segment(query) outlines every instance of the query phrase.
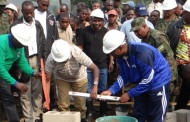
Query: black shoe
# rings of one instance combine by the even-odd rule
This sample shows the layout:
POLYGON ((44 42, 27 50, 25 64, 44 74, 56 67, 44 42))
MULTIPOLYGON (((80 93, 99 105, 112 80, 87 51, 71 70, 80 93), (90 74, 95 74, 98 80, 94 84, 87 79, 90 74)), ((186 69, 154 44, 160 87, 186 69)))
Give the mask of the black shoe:
POLYGON ((100 117, 104 117, 108 115, 106 113, 102 113, 101 115, 100 113, 100 117))
POLYGON ((35 122, 43 122, 39 119, 36 119, 35 122))
POLYGON ((88 121, 93 119, 93 112, 89 112, 91 113, 88 113, 86 118, 88 121))
POLYGON ((81 122, 88 122, 88 119, 81 119, 81 122))
POLYGON ((86 120, 90 121, 91 120, 93 119, 93 101, 88 101, 87 104, 87 115, 86 120))

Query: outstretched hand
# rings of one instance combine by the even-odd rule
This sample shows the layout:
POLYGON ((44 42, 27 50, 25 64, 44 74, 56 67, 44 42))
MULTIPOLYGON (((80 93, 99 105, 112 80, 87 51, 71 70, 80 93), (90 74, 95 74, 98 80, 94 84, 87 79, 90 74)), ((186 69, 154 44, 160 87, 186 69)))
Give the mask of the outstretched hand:
POLYGON ((130 97, 128 93, 124 93, 120 98, 119 102, 124 103, 129 101, 130 99, 130 97))
POLYGON ((103 91, 100 95, 100 96, 104 95, 107 96, 111 96, 112 92, 109 90, 105 90, 107 91, 103 91))
POLYGON ((98 85, 93 85, 90 96, 90 99, 94 100, 97 99, 97 91, 98 87, 97 89, 98 85))
POLYGON ((33 75, 33 77, 37 79, 41 79, 42 75, 41 76, 41 72, 35 72, 33 75))

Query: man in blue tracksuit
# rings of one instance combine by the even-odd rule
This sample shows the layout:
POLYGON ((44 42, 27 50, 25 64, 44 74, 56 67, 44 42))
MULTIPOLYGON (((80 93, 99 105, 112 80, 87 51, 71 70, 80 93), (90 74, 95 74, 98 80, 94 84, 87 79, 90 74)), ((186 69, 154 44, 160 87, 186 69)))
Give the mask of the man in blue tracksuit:
POLYGON ((104 53, 112 55, 117 58, 118 64, 120 71, 119 75, 116 82, 108 90, 101 93, 101 95, 114 95, 121 90, 124 85, 128 82, 133 84, 137 84, 137 86, 133 88, 129 91, 121 96, 120 101, 123 103, 128 101, 129 99, 134 97, 135 101, 134 105, 133 116, 138 119, 139 122, 145 122, 146 119, 149 122, 163 122, 166 114, 168 104, 169 94, 169 84, 171 77, 171 73, 170 68, 167 61, 157 49, 147 44, 141 43, 134 43, 125 41, 125 36, 123 33, 116 30, 112 30, 107 32, 103 40, 103 49, 104 53))

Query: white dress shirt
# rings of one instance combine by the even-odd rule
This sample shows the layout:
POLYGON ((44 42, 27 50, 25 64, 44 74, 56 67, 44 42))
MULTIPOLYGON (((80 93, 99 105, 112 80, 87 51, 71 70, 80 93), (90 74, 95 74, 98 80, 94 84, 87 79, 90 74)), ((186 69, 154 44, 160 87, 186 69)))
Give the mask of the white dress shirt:
POLYGON ((46 11, 44 12, 40 12, 39 10, 35 9, 34 14, 35 12, 35 20, 38 20, 40 23, 42 25, 45 37, 47 40, 47 29, 46 22, 47 12, 46 11))
MULTIPOLYGON (((23 17, 23 24, 27 25, 28 27, 28 29, 32 30, 30 31, 32 34, 33 35, 31 39, 30 44, 28 47, 29 56, 31 56, 37 54, 37 46, 36 31, 36 27, 34 18, 32 24, 27 23, 23 17)), ((25 29, 24 31, 26 31, 25 29)))
POLYGON ((159 3, 154 3, 152 0, 152 4, 151 2, 147 7, 147 11, 150 17, 151 12, 154 10, 158 10, 160 13, 160 18, 163 18, 163 14, 162 3, 158 2, 159 3))

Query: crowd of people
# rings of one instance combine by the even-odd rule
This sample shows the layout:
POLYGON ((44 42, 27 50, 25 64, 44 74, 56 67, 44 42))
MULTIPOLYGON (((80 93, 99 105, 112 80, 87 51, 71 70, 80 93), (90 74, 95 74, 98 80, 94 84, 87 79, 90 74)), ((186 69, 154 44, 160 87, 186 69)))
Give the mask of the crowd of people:
MULTIPOLYGON (((119 102, 124 103, 134 98, 134 104, 132 116, 140 122, 163 122, 167 111, 187 108, 187 104, 190 99, 190 14, 190 0, 183 0, 179 3, 175 0, 153 0, 148 6, 142 3, 136 4, 132 1, 128 1, 124 3, 120 0, 101 0, 101 2, 96 1, 92 3, 92 8, 88 7, 85 2, 78 2, 76 15, 70 12, 67 4, 62 3, 56 16, 47 10, 51 0, 37 0, 37 6, 34 6, 32 2, 27 0, 22 3, 21 10, 22 16, 20 16, 20 7, 16 6, 12 3, 8 3, 4 0, 0 0, 0 99, 6 111, 7 118, 9 122, 20 122, 14 97, 19 96, 20 101, 22 108, 23 117, 25 122, 41 122, 40 115, 46 110, 47 104, 50 101, 50 110, 56 109, 58 111, 70 111, 70 97, 67 93, 71 90, 77 92, 90 93, 90 98, 74 97, 74 104, 75 110, 81 112, 81 122, 89 122, 94 119, 93 101, 97 99, 97 94, 106 95, 108 96, 117 94, 126 85, 132 86, 121 95, 119 102), (47 84, 48 102, 44 99, 42 90, 41 73, 41 59, 44 60, 47 84), (174 108, 170 103, 178 103, 174 108)), ((107 101, 100 99, 100 117, 106 116, 107 108, 107 101)))

